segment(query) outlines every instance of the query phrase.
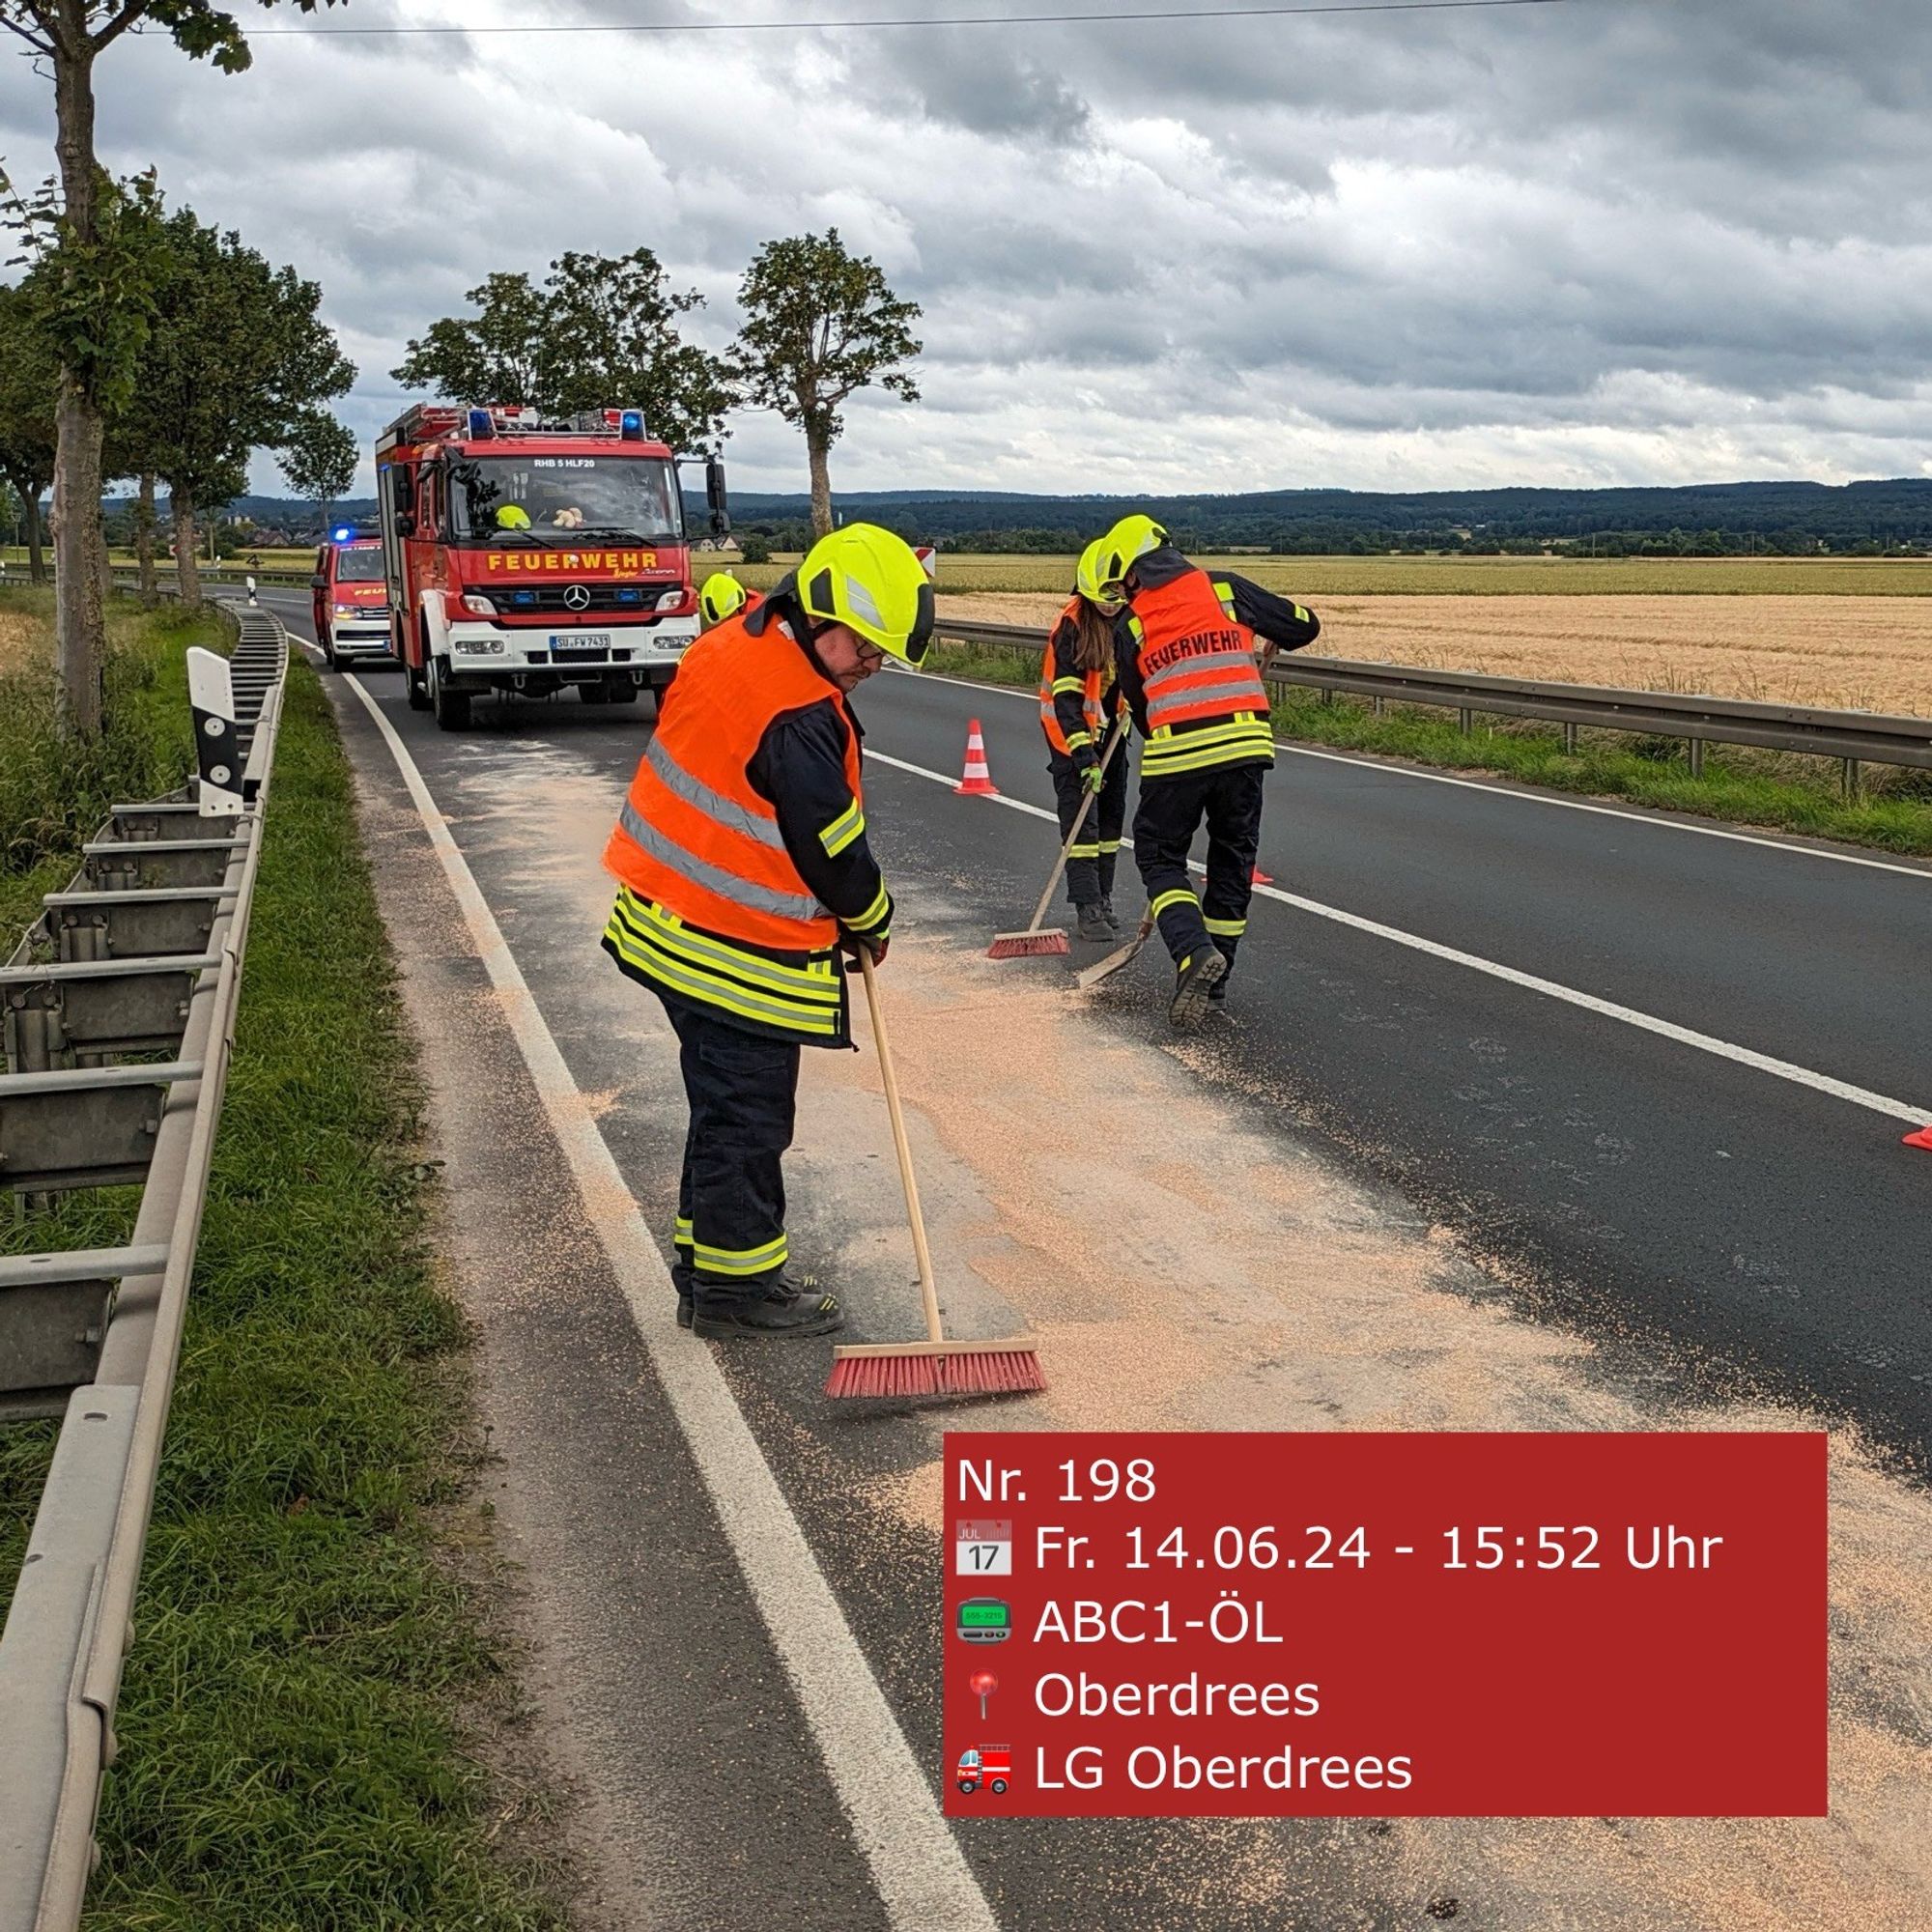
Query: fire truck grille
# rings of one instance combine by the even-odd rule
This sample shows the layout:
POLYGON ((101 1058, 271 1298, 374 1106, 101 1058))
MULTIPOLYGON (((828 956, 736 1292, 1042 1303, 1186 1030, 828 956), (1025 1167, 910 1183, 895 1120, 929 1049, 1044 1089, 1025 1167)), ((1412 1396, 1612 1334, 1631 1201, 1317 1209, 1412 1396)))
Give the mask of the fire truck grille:
POLYGON ((657 616, 656 602, 668 586, 598 583, 491 589, 487 592, 498 612, 506 616, 551 617, 558 614, 578 618, 592 613, 608 615, 657 616), (582 593, 573 599, 571 591, 582 593))

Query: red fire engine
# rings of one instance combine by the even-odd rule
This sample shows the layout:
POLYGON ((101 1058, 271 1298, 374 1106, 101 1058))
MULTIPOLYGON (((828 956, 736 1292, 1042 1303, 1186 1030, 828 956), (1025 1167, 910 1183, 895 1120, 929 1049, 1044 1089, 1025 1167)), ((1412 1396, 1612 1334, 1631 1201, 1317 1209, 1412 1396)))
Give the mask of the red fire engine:
POLYGON ((712 530, 721 535, 729 528, 723 466, 718 457, 680 457, 649 437, 640 411, 607 409, 557 421, 522 408, 416 405, 377 439, 378 490, 392 646, 405 670, 412 706, 431 709, 445 729, 467 724, 473 694, 488 690, 541 696, 574 686, 585 702, 630 702, 646 687, 662 693, 698 627, 678 466, 703 462, 712 530))
POLYGON ((1008 1789, 1011 1775, 1010 1747, 1002 1745, 970 1748, 961 1753, 956 1772, 957 1788, 964 1795, 974 1795, 984 1785, 993 1795, 1003 1795, 1008 1789))
POLYGON ((391 642, 382 546, 375 532, 345 526, 333 529, 319 550, 312 578, 314 633, 330 668, 338 668, 345 660, 365 656, 387 658, 391 642))

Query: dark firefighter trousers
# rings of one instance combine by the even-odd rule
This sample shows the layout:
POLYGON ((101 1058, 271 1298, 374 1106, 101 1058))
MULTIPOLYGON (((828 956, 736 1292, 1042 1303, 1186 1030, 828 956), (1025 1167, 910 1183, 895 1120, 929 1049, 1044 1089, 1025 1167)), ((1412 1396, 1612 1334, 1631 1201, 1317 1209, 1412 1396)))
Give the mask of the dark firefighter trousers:
MULTIPOLYGON (((1076 907, 1097 903, 1111 896, 1125 814, 1127 759, 1124 747, 1114 753, 1101 789, 1089 812, 1066 867, 1065 885, 1068 901, 1076 907)), ((1055 789, 1061 837, 1065 842, 1087 793, 1079 769, 1070 755, 1049 751, 1049 770, 1055 789)))
POLYGON ((679 1187, 673 1277, 679 1292, 705 1306, 760 1298, 786 1259, 785 1198, 781 1159, 793 1138, 800 1043, 746 1031, 702 1008, 666 1000, 665 1007, 680 1042, 680 1065, 689 1105, 689 1122, 679 1187))
POLYGON ((1266 765, 1255 761, 1150 780, 1143 774, 1133 834, 1135 856, 1160 937, 1179 965, 1210 943, 1220 948, 1232 970, 1240 938, 1245 930, 1259 843, 1266 765), (1205 820, 1208 833, 1205 883, 1198 896, 1186 864, 1195 834, 1205 820))

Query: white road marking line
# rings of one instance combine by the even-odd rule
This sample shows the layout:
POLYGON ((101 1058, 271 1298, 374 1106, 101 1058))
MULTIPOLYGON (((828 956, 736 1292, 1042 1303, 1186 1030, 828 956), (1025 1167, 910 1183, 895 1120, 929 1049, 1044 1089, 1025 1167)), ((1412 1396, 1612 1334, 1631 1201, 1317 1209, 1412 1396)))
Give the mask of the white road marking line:
MULTIPOLYGON (((1257 884, 1253 892, 1307 913, 1491 977, 1878 1113, 1918 1125, 1932 1122, 1932 1108, 1918 1107, 1559 983, 1269 885, 1257 884)), ((953 787, 957 781, 951 776, 867 750, 867 759, 953 787)), ((1054 811, 1002 795, 983 800, 1059 823, 1054 811)), ((1198 862, 1190 861, 1190 870, 1204 870, 1198 862)))
MULTIPOLYGON (((1641 827, 1673 831, 1752 845, 1772 851, 1881 870, 1932 883, 1932 867, 1884 861, 1855 853, 1824 850, 1763 835, 1755 835, 1713 825, 1700 825, 1654 813, 1512 785, 1505 781, 1463 777, 1378 758, 1353 755, 1275 739, 1278 751, 1343 764, 1390 776, 1453 785, 1493 797, 1576 810, 1619 819, 1641 827)), ((994 685, 924 671, 921 677, 1022 700, 1037 708, 1037 692, 994 685)))
POLYGON ((899 1932, 997 1932, 995 1918, 934 1801, 929 1785, 707 1346, 675 1328, 675 1296, 660 1252, 486 902, 409 751, 358 677, 343 678, 374 721, 411 792, 581 1194, 772 1641, 791 1683, 892 1924, 899 1932))

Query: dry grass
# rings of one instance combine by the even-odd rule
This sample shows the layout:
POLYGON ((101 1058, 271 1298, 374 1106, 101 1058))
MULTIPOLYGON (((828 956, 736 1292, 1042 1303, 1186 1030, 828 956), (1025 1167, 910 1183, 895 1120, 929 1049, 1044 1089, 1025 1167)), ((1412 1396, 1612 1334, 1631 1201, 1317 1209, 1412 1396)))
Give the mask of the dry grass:
MULTIPOLYGON (((1702 693, 1734 697, 1932 716, 1932 612, 1912 599, 1895 597, 1470 596, 1339 597, 1324 601, 1304 590, 1324 623, 1319 650, 1326 655, 1561 681, 1702 693)), ((1059 596, 982 594, 940 597, 941 612, 960 619, 1045 625, 1062 605, 1059 596)))
POLYGON ((45 654, 51 650, 51 625, 37 612, 25 610, 0 608, 0 675, 22 668, 36 656, 45 654))

